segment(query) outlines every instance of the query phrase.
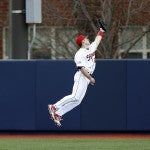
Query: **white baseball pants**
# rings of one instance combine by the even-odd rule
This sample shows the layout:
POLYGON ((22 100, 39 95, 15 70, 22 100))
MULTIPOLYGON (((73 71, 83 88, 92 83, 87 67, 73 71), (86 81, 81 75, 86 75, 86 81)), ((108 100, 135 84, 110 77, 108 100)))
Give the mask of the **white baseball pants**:
POLYGON ((88 78, 83 75, 81 71, 77 71, 74 76, 74 83, 73 87, 72 94, 64 97, 59 101, 53 105, 57 108, 55 109, 57 109, 56 114, 61 115, 59 116, 63 116, 66 113, 70 111, 74 108, 80 104, 86 93, 89 82, 90 82, 88 78))

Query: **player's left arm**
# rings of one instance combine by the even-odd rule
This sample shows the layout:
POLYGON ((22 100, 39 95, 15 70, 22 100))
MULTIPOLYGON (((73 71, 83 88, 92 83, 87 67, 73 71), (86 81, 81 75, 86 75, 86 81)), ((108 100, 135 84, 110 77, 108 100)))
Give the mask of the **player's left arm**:
POLYGON ((101 28, 100 29, 100 30, 97 35, 94 41, 95 45, 96 50, 101 41, 105 31, 101 28))
POLYGON ((94 41, 95 42, 92 42, 90 46, 89 47, 89 48, 91 52, 95 52, 97 49, 97 48, 101 41, 105 31, 101 28, 100 29, 94 41))

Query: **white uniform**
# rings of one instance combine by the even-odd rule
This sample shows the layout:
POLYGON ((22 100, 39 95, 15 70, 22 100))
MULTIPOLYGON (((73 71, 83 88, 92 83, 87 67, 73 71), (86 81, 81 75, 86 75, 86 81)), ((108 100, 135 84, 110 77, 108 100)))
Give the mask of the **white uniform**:
MULTIPOLYGON (((59 101, 55 104, 54 105, 56 108, 57 109, 56 114, 62 116, 66 113, 74 108, 80 104, 82 100, 85 95, 87 88, 90 82, 88 78, 79 70, 79 72, 78 70, 74 76, 74 83, 72 93, 71 95, 66 96, 59 101)), ((95 62, 95 58, 96 44, 94 41, 89 47, 85 49, 86 48, 80 48, 75 55, 74 61, 75 61, 77 67, 85 67, 85 68, 91 75, 94 72, 96 63, 95 62)))

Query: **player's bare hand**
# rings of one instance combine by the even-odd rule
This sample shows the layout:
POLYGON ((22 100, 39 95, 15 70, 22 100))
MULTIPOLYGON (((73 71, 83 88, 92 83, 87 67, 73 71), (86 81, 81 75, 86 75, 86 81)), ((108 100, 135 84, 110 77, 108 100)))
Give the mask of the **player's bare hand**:
POLYGON ((100 31, 105 32, 101 27, 100 30, 100 31))
POLYGON ((95 84, 95 79, 93 78, 90 79, 90 84, 93 85, 95 84))

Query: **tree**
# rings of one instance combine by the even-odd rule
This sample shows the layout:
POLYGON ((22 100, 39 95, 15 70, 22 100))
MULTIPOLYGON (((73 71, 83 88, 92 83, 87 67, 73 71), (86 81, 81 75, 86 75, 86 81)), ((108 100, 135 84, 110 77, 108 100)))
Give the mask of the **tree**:
POLYGON ((97 54, 97 58, 117 58, 121 56, 125 57, 132 48, 137 46, 142 37, 149 33, 150 31, 149 17, 150 15, 148 11, 149 7, 149 3, 148 0, 77 0, 71 1, 67 0, 63 1, 62 0, 49 2, 45 0, 47 5, 46 12, 51 15, 47 18, 52 21, 50 24, 56 27, 50 34, 53 38, 51 37, 49 41, 52 41, 47 45, 54 55, 52 55, 56 58, 73 58, 75 52, 77 48, 75 45, 75 38, 78 33, 84 34, 88 34, 92 41, 98 31, 98 26, 97 21, 98 17, 103 19, 107 25, 107 31, 98 49, 97 54), (139 30, 140 26, 145 26, 144 30, 139 30), (134 32, 138 27, 139 32, 134 32), (120 49, 123 49, 121 54, 120 52, 120 49), (137 28, 129 28, 133 26, 137 28), (143 18, 143 14, 145 15, 143 18))
POLYGON ((83 0, 79 0, 77 1, 75 0, 79 7, 76 9, 80 9, 83 13, 85 21, 87 20, 88 22, 89 27, 86 27, 92 29, 91 35, 92 35, 92 31, 95 35, 97 31, 97 24, 96 20, 97 18, 101 18, 106 22, 107 26, 107 31, 103 41, 98 51, 99 55, 99 57, 106 58, 118 58, 121 54, 119 50, 123 47, 125 46, 124 53, 124 57, 139 41, 142 37, 150 31, 149 26, 149 22, 148 17, 150 14, 142 18, 143 12, 143 11, 147 9, 147 11, 149 7, 146 7, 149 5, 147 0, 108 0, 92 1, 88 1, 84 2, 83 0), (138 33, 136 32, 131 33, 127 33, 127 29, 128 31, 130 26, 146 26, 145 30, 138 33), (122 37, 127 36, 128 38, 120 40, 119 42, 119 34, 121 38, 122 37), (129 38, 127 34, 129 34, 129 38))

